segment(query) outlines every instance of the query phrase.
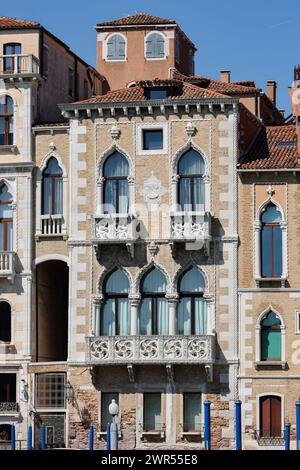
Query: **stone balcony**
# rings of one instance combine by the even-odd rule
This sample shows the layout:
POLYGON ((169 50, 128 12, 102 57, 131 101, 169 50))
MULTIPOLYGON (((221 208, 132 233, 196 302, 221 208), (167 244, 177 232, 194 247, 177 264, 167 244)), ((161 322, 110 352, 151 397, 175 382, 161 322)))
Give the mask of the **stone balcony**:
POLYGON ((21 54, 16 54, 14 55, 0 55, 0 79, 8 79, 12 80, 14 79, 31 78, 39 74, 39 60, 34 55, 30 54, 25 55, 21 54))
POLYGON ((207 252, 209 249, 209 244, 211 240, 211 213, 207 212, 183 212, 174 212, 171 214, 170 227, 170 239, 173 243, 180 242, 188 243, 195 246, 195 249, 199 249, 204 248, 207 252))
POLYGON ((98 245, 117 244, 124 244, 133 257, 133 248, 135 240, 135 236, 134 217, 129 214, 102 214, 94 218, 93 237, 94 243, 98 245))
POLYGON ((87 362, 93 365, 134 364, 139 364, 143 365, 150 364, 197 364, 212 365, 215 359, 215 335, 209 335, 197 336, 199 335, 157 336, 117 336, 103 337, 92 336, 86 338, 86 346, 87 362))
POLYGON ((13 281, 15 275, 16 253, 12 251, 0 251, 0 278, 6 278, 12 281, 13 281))

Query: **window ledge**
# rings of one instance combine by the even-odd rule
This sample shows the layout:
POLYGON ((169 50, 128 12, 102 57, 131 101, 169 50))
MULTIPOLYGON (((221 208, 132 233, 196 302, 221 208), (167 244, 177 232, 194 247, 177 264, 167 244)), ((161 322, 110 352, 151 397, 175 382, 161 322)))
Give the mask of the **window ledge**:
POLYGON ((285 361, 268 360, 266 361, 256 361, 254 364, 256 369, 262 369, 266 367, 280 368, 284 371, 287 367, 287 362, 285 361))
POLYGON ((269 282, 279 282, 281 283, 281 287, 285 287, 286 282, 288 277, 287 276, 277 277, 262 277, 258 276, 254 278, 258 288, 259 286, 260 288, 260 283, 269 282))
POLYGON ((0 145, 0 152, 3 151, 3 152, 10 151, 13 153, 16 153, 17 146, 15 145, 0 145))
MULTIPOLYGON (((99 440, 104 439, 106 439, 107 433, 106 431, 101 431, 97 432, 97 437, 99 440)), ((121 430, 118 429, 118 438, 120 439, 122 438, 122 434, 121 430)))
POLYGON ((166 438, 165 437, 165 431, 158 431, 154 430, 152 431, 142 431, 142 440, 143 438, 154 437, 160 437, 162 439, 166 438))
POLYGON ((188 436, 192 437, 196 436, 197 437, 201 437, 201 431, 182 431, 181 434, 182 437, 190 437, 188 436))

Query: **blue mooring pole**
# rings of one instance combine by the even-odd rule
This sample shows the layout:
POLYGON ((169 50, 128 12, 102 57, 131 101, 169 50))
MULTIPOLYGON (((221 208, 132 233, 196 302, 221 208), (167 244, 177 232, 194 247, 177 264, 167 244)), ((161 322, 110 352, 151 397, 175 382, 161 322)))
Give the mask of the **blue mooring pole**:
POLYGON ((110 440, 110 423, 107 424, 106 437, 106 446, 107 450, 110 450, 111 449, 110 440))
POLYGON ((94 448, 94 428, 93 424, 90 425, 89 434, 89 450, 91 450, 91 452, 94 448))
POLYGON ((28 429, 28 450, 32 450, 32 426, 29 426, 28 429))
POLYGON ((11 427, 11 450, 16 450, 16 446, 15 431, 15 427, 13 424, 11 427))
POLYGON ((290 423, 287 423, 285 426, 285 450, 290 450, 290 427, 291 427, 290 423))
POLYGON ((46 430, 45 425, 42 425, 41 428, 41 450, 46 450, 46 430))
POLYGON ((300 401, 296 401, 296 446, 297 450, 300 450, 300 401))
POLYGON ((210 408, 211 404, 210 400, 205 400, 204 405, 204 434, 205 450, 211 450, 211 423, 210 408))
POLYGON ((236 450, 242 450, 242 443, 241 420, 241 404, 242 402, 240 400, 236 400, 235 404, 236 412, 236 436, 236 450))

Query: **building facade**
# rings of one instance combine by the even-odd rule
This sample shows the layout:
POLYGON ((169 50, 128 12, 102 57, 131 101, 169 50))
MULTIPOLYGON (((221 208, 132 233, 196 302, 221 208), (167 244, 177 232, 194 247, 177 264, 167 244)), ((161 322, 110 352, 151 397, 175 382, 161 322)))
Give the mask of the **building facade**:
POLYGON ((0 81, 0 174, 1 239, 0 266, 0 438, 4 447, 10 438, 11 424, 15 424, 20 448, 26 441, 27 426, 33 424, 35 447, 40 447, 40 425, 45 424, 48 447, 87 448, 89 424, 93 423, 97 431, 96 448, 105 448, 108 405, 113 398, 119 403, 119 447, 125 449, 197 449, 203 447, 203 408, 205 399, 211 400, 213 449, 234 448, 234 403, 239 397, 243 402, 243 434, 246 448, 282 445, 282 430, 287 417, 293 422, 298 380, 295 355, 299 323, 296 255, 288 256, 297 238, 297 142, 295 121, 287 122, 276 106, 276 82, 269 81, 267 95, 252 82, 231 82, 229 71, 221 72, 220 81, 194 75, 193 64, 195 47, 174 21, 141 14, 97 25, 97 71, 76 56, 64 44, 36 23, 1 18, 0 40, 3 44, 0 81), (53 73, 59 60, 61 76, 53 73))

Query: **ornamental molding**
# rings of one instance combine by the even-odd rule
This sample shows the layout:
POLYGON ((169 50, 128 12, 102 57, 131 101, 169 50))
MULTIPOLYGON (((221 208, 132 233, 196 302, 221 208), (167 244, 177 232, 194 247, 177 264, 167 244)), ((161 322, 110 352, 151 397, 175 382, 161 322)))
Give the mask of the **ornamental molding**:
POLYGON ((129 294, 132 293, 133 284, 133 280, 130 272, 122 265, 117 261, 115 261, 107 267, 102 269, 102 270, 99 276, 96 284, 97 286, 97 294, 95 294, 95 298, 100 297, 102 297, 104 282, 106 277, 110 275, 113 271, 118 269, 122 271, 127 277, 129 284, 129 294))
POLYGON ((99 157, 97 160, 96 165, 96 172, 98 176, 97 177, 102 176, 103 172, 103 166, 107 158, 116 151, 122 154, 127 160, 129 164, 129 174, 130 176, 134 176, 134 166, 133 161, 129 154, 123 149, 119 146, 115 139, 111 146, 104 151, 99 157))
POLYGON ((45 169, 46 169, 49 159, 53 157, 54 158, 56 159, 63 173, 62 175, 64 179, 65 178, 67 177, 67 172, 62 160, 61 156, 55 151, 56 148, 53 142, 49 144, 49 149, 51 144, 52 149, 46 154, 44 156, 39 167, 38 166, 38 170, 40 173, 40 177, 45 169))
POLYGON ((153 268, 157 268, 159 270, 165 275, 167 282, 167 286, 166 293, 172 292, 171 287, 171 279, 168 272, 164 267, 153 260, 151 260, 148 264, 143 266, 138 272, 134 280, 133 285, 133 293, 139 293, 140 291, 140 284, 142 279, 145 274, 153 268))
POLYGON ((156 205, 161 202, 161 198, 167 191, 167 190, 162 184, 161 180, 160 180, 155 176, 153 170, 147 180, 144 181, 144 184, 140 190, 140 195, 144 196, 144 201, 151 207, 152 205, 156 205))

